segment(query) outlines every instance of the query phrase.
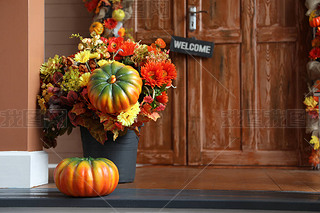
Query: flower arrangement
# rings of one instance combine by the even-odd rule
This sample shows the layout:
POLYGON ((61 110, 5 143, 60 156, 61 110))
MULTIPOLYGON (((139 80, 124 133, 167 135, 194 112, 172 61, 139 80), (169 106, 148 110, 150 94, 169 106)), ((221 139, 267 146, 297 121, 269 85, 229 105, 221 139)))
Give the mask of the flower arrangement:
POLYGON ((37 99, 44 117, 43 144, 45 148, 55 147, 57 137, 66 133, 70 134, 73 128, 77 126, 86 127, 94 138, 102 144, 107 140, 107 131, 113 132, 113 140, 130 129, 134 130, 139 136, 139 128, 143 123, 156 120, 160 117, 159 113, 165 109, 168 102, 167 90, 173 86, 172 82, 177 76, 176 68, 169 58, 169 51, 165 50, 166 43, 160 38, 150 45, 141 44, 130 39, 125 40, 122 36, 106 38, 99 35, 94 30, 89 38, 84 38, 78 34, 74 34, 70 37, 81 39, 78 47, 79 51, 75 54, 67 57, 57 55, 46 62, 40 67, 41 92, 37 99), (115 89, 109 94, 105 88, 100 89, 100 80, 105 85, 115 89), (117 85, 124 90, 117 93, 116 88, 111 86, 117 85), (108 72, 117 68, 117 73, 110 76, 108 72), (121 93, 125 92, 126 96, 121 93))
POLYGON ((110 37, 114 36, 116 37, 120 36, 122 37, 126 35, 131 38, 130 34, 125 32, 128 31, 123 27, 123 23, 131 17, 132 13, 132 7, 131 5, 133 1, 131 0, 83 0, 88 11, 89 12, 94 14, 93 22, 90 28, 90 34, 94 31, 99 35, 103 35, 105 37, 110 37))

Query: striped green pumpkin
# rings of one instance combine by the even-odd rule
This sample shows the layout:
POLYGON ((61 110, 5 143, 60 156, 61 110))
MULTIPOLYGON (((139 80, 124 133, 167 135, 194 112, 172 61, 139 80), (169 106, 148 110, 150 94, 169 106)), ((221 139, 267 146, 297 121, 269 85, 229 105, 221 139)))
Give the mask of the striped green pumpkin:
POLYGON ((119 113, 127 110, 138 101, 139 96, 141 92, 142 84, 142 80, 137 70, 136 70, 130 66, 125 65, 119 62, 115 61, 111 63, 108 63, 97 69, 93 71, 90 77, 88 85, 88 96, 93 106, 97 109, 104 113, 111 113, 109 114, 119 113))

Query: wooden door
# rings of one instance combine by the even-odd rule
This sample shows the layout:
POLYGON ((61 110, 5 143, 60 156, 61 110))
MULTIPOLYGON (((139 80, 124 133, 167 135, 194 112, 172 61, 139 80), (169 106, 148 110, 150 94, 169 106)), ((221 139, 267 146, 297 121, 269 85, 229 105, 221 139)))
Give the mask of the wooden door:
MULTIPOLYGON (((208 14, 198 14, 197 31, 187 33, 188 37, 215 42, 214 57, 209 59, 188 56, 187 65, 187 80, 188 162, 191 166, 205 164, 222 165, 300 165, 300 145, 304 142, 301 136, 301 125, 293 122, 290 116, 298 116, 302 109, 303 91, 301 91, 301 72, 305 72, 303 67, 306 63, 306 56, 302 56, 301 51, 306 49, 300 47, 306 43, 302 40, 301 31, 301 22, 304 16, 303 2, 298 0, 188 0, 188 7, 197 6, 197 11, 206 10, 208 14)), ((306 50, 302 54, 307 54, 306 50)))
POLYGON ((149 44, 159 37, 163 37, 168 44, 172 35, 216 42, 213 57, 208 59, 180 54, 171 54, 178 71, 177 87, 170 95, 170 105, 157 123, 150 123, 143 127, 138 154, 138 163, 166 164, 211 165, 300 165, 305 145, 302 132, 303 123, 290 123, 292 118, 299 116, 303 111, 302 104, 304 88, 303 80, 307 58, 306 28, 305 9, 301 0, 179 0, 147 1, 137 0, 134 4, 134 13, 131 25, 134 30, 135 39, 149 44), (204 10, 208 12, 197 14, 197 29, 191 33, 188 29, 188 11, 191 6, 196 6, 197 11, 204 10))

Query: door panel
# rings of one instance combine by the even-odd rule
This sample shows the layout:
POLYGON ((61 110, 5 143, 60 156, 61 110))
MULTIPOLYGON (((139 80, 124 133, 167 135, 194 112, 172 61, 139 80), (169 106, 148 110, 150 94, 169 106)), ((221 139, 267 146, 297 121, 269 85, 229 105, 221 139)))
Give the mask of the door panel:
POLYGON ((206 104, 202 106, 201 117, 206 119, 202 119, 200 130, 204 130, 200 133, 200 137, 204 136, 203 145, 203 149, 206 150, 212 149, 219 150, 227 149, 228 150, 240 150, 240 128, 226 128, 223 118, 223 113, 226 112, 225 109, 233 109, 240 110, 240 90, 239 73, 240 46, 237 44, 231 44, 225 45, 221 44, 217 44, 215 48, 215 54, 212 60, 202 60, 202 73, 201 91, 200 91, 202 99, 207 99, 206 104))
POLYGON ((257 128, 257 150, 296 150, 298 143, 293 143, 292 138, 298 138, 296 129, 290 127, 286 117, 287 117, 287 109, 295 109, 296 100, 292 97, 297 97, 296 88, 297 82, 294 70, 295 70, 294 62, 295 58, 292 52, 295 52, 295 43, 262 43, 257 45, 257 57, 260 59, 257 67, 257 75, 258 83, 257 88, 259 96, 258 97, 258 108, 261 113, 259 112, 261 128, 257 128))
MULTIPOLYGON (((146 164, 167 164, 186 165, 186 79, 185 75, 186 69, 186 56, 179 54, 170 53, 172 60, 176 66, 178 74, 177 79, 173 82, 177 89, 171 89, 169 93, 169 102, 165 111, 161 114, 161 118, 156 122, 151 121, 144 126, 141 131, 141 137, 139 143, 137 163, 146 164)), ((134 36, 136 41, 141 40, 142 43, 150 44, 160 37, 165 40, 169 49, 171 35, 175 35, 185 37, 186 33, 186 27, 185 15, 186 3, 182 1, 167 0, 161 1, 146 1, 138 0, 134 2, 134 8, 133 17, 127 27, 132 27, 134 30, 134 36)))
MULTIPOLYGON (((257 16, 257 68, 256 72, 258 85, 257 83, 257 109, 261 111, 261 117, 263 114, 267 121, 262 124, 260 128, 256 128, 256 149, 260 150, 277 151, 275 150, 291 151, 294 156, 290 157, 293 159, 297 154, 298 141, 292 138, 298 138, 298 132, 295 128, 290 128, 290 124, 287 119, 288 110, 296 108, 297 99, 293 97, 298 97, 297 90, 299 83, 296 74, 298 72, 297 65, 296 54, 298 31, 297 27, 298 17, 291 14, 297 14, 298 8, 298 1, 290 0, 285 0, 279 1, 275 0, 267 1, 259 0, 257 3, 257 12, 262 15, 257 16)), ((298 157, 296 157, 296 164, 298 161, 298 157)))
POLYGON ((189 6, 196 6, 198 11, 203 10, 207 10, 208 14, 198 14, 197 29, 193 32, 188 32, 188 37, 215 42, 214 54, 212 58, 204 58, 188 56, 188 67, 187 71, 188 79, 188 148, 188 163, 191 165, 208 164, 215 164, 218 159, 214 156, 222 151, 226 154, 230 151, 241 151, 241 130, 240 125, 234 126, 232 119, 225 121, 226 116, 230 113, 234 112, 236 114, 240 112, 240 62, 241 50, 240 10, 240 1, 229 0, 227 1, 195 1, 189 0, 189 6), (231 124, 233 128, 229 128, 231 124))

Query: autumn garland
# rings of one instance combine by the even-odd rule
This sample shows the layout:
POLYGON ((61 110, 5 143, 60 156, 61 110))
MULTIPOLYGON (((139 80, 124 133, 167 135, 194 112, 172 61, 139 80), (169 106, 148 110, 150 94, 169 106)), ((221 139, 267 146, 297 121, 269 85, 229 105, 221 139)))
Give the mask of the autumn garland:
POLYGON ((311 1, 305 3, 309 11, 306 13, 309 17, 309 22, 310 26, 314 28, 314 38, 312 41, 312 48, 309 54, 309 58, 312 60, 307 63, 308 77, 308 82, 309 92, 305 99, 303 103, 306 105, 306 111, 309 117, 307 120, 306 133, 311 133, 311 139, 309 142, 312 147, 312 152, 309 158, 309 162, 314 168, 318 168, 320 162, 319 155, 320 157, 319 148, 319 128, 318 124, 319 120, 319 97, 314 94, 320 92, 320 43, 320 8, 318 3, 314 3, 311 1))

